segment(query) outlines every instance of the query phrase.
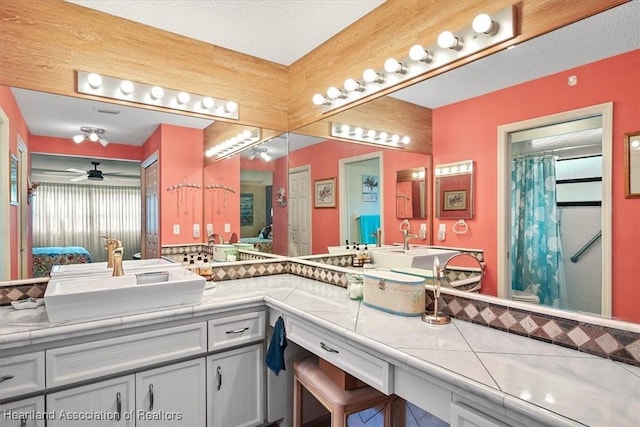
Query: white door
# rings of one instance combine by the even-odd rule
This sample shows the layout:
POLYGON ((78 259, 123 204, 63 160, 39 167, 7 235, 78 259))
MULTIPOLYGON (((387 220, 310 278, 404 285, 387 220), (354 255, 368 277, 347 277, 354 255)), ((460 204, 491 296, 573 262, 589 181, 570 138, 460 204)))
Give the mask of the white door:
POLYGON ((47 395, 46 401, 47 405, 47 412, 53 411, 55 418, 47 421, 47 427, 104 427, 108 426, 121 427, 135 426, 135 381, 133 375, 127 376, 61 391, 47 395), (93 416, 95 419, 88 420, 86 416, 93 416))
POLYGON ((292 170, 289 174, 289 256, 301 256, 311 254, 311 203, 310 170, 307 168, 299 170, 292 170))
POLYGON ((143 207, 143 227, 144 233, 143 242, 143 258, 146 259, 158 258, 160 256, 159 247, 159 163, 156 158, 152 163, 143 166, 144 191, 143 198, 144 202, 143 207))
POLYGON ((264 418, 264 371, 263 346, 261 343, 209 356, 207 360, 207 426, 212 427, 232 426, 237 427, 249 427, 263 424, 264 418))
POLYGON ((136 427, 148 426, 152 427, 159 426, 204 426, 206 417, 205 362, 204 358, 175 364, 143 372, 136 374, 136 427))
POLYGON ((2 405, 0 405, 0 415, 3 427, 45 427, 45 421, 34 419, 30 414, 41 414, 45 413, 44 396, 37 396, 2 405))

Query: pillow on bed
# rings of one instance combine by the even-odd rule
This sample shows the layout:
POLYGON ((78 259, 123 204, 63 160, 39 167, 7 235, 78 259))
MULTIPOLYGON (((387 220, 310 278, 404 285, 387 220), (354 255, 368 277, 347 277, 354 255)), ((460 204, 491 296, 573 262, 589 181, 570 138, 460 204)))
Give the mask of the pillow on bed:
POLYGON ((271 234, 271 226, 266 226, 262 228, 258 236, 259 238, 268 239, 270 234, 271 234))

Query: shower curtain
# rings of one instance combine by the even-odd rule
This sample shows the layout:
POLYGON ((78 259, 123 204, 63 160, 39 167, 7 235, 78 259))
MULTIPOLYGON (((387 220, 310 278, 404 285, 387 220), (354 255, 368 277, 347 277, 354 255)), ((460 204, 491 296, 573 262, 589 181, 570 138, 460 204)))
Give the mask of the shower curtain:
POLYGON ((567 299, 560 234, 559 215, 556 205, 555 161, 551 153, 542 155, 531 155, 514 158, 512 171, 511 224, 512 233, 511 250, 512 289, 525 291, 538 295, 540 303, 559 308, 567 308, 567 299))

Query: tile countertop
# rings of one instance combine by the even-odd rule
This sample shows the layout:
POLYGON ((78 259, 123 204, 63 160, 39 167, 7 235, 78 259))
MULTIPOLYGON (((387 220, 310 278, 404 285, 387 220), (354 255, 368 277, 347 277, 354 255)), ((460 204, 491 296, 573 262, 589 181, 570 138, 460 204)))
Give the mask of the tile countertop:
POLYGON ((466 322, 453 319, 449 325, 427 325, 418 317, 401 317, 377 310, 347 298, 346 289, 292 275, 275 275, 219 282, 213 288, 204 290, 201 305, 74 324, 49 324, 45 307, 29 310, 15 310, 10 307, 0 307, 0 350, 46 343, 64 339, 161 323, 171 320, 195 318, 226 310, 266 305, 280 312, 301 317, 396 365, 445 382, 455 388, 489 400, 509 413, 535 414, 535 418, 549 425, 581 425, 611 427, 640 426, 640 368, 466 322))

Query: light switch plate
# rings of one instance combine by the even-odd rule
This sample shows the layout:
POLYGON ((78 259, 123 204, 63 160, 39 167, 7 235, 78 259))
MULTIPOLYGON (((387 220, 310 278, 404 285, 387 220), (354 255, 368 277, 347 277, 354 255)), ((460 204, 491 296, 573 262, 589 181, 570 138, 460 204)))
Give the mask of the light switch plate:
POLYGON ((224 226, 224 232, 227 233, 231 232, 231 227, 230 223, 225 223, 224 226))
POLYGON ((438 235, 438 240, 440 241, 444 241, 446 238, 446 224, 439 224, 438 235))
POLYGON ((200 237, 200 224, 193 224, 193 238, 197 238, 196 239, 200 237))
POLYGON ((174 224, 173 227, 173 234, 175 235, 179 235, 180 233, 180 225, 178 224, 174 224))
POLYGON ((209 223, 206 225, 207 235, 210 236, 213 234, 213 224, 209 223))

